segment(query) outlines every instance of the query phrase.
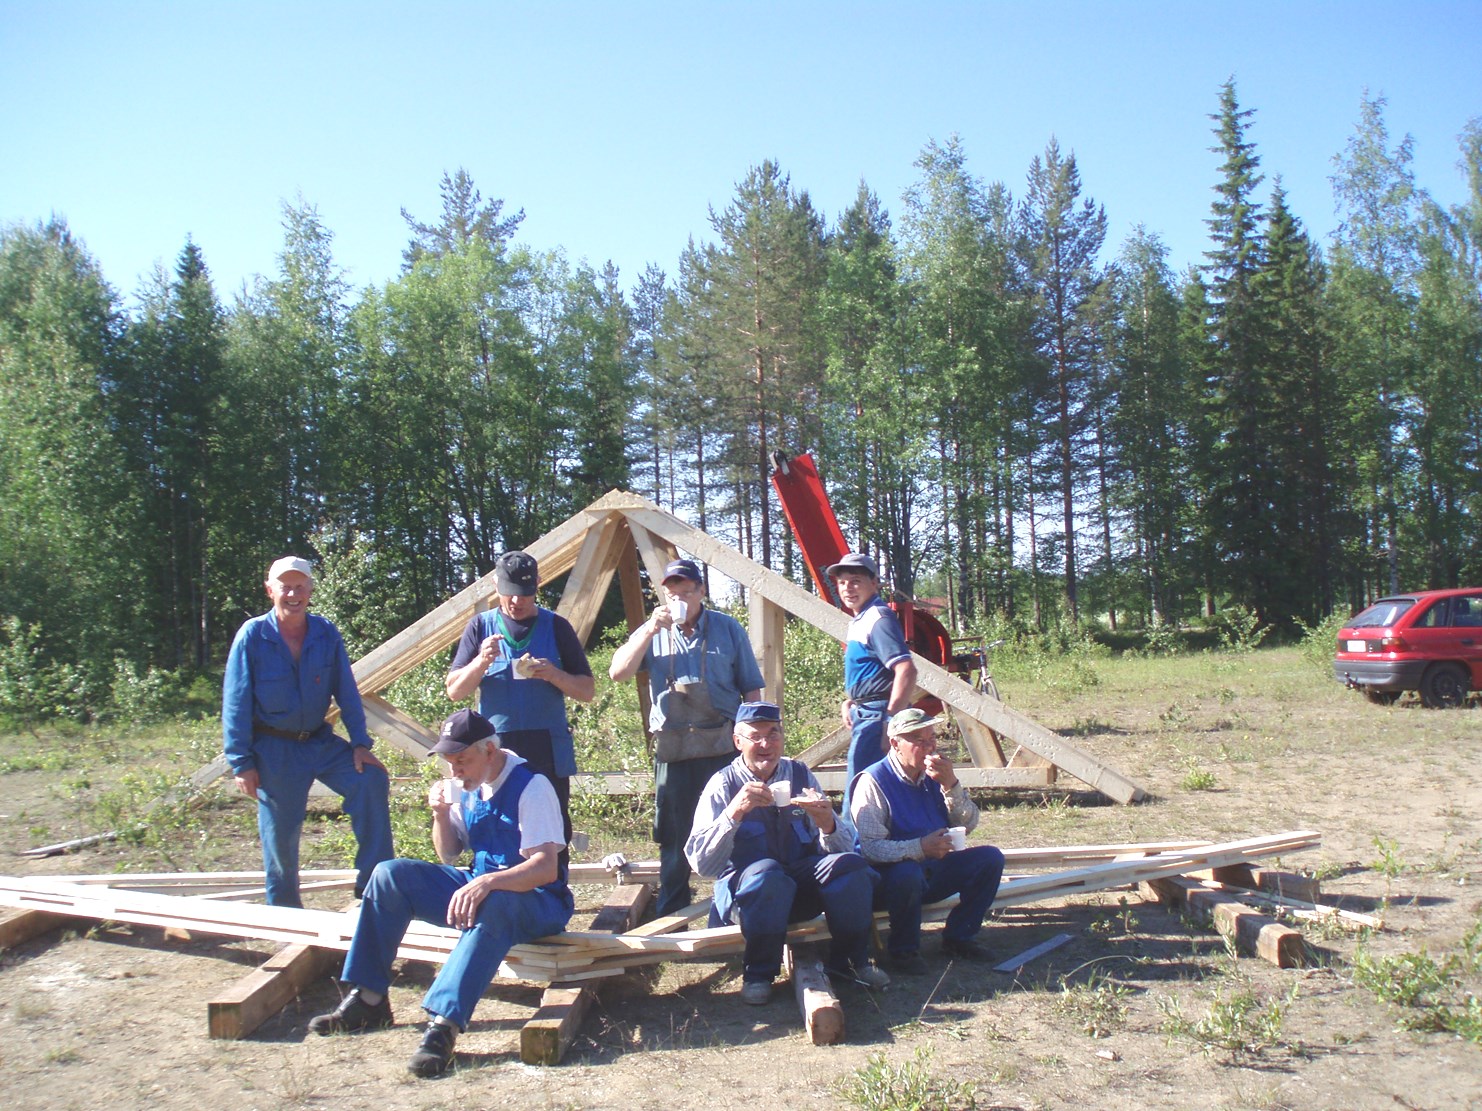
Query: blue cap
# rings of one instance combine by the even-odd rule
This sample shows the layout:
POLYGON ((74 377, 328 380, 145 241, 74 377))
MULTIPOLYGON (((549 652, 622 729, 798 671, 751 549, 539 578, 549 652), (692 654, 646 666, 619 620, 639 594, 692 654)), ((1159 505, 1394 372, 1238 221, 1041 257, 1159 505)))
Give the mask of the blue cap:
POLYGON ((738 708, 736 716, 736 723, 740 724, 748 722, 780 722, 781 718, 780 709, 776 703, 765 701, 743 702, 738 708))
POLYGON ((703 583, 703 578, 698 565, 695 561, 688 559, 677 559, 667 564, 662 582, 666 583, 675 578, 683 578, 698 583, 703 583))

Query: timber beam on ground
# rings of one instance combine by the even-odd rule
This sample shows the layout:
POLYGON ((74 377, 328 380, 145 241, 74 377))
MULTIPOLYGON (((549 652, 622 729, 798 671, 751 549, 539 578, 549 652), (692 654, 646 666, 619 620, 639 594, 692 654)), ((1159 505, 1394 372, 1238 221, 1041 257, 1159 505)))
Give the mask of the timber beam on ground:
MULTIPOLYGON (((553 1065, 559 1063, 574 1039, 587 1012, 595 999, 597 985, 589 984, 553 982, 543 993, 538 1009, 521 1029, 521 1060, 528 1064, 553 1065)), ((637 927, 653 896, 653 887, 639 882, 615 888, 605 904, 596 914, 589 928, 594 932, 626 933, 637 927)))
MULTIPOLYGON (((0 878, 0 905, 81 917, 183 929, 200 933, 264 939, 345 950, 353 933, 356 914, 191 898, 71 883, 64 878, 0 878)), ((728 926, 654 935, 639 930, 626 933, 570 932, 512 947, 499 974, 533 982, 578 981, 618 975, 642 965, 685 959, 718 960, 738 955, 744 947, 739 928, 728 926)), ((994 905, 1004 907, 1135 885, 1140 882, 1315 848, 1321 842, 1316 832, 1297 832, 1183 849, 1172 849, 1005 880, 994 905)), ((443 963, 460 935, 451 929, 414 922, 399 948, 398 957, 443 963)), ((793 927, 788 938, 800 942, 821 939, 827 931, 821 918, 793 927)))
POLYGON ((1296 967, 1307 963, 1309 950, 1301 932, 1248 905, 1236 895, 1206 887, 1200 881, 1179 876, 1165 876, 1142 881, 1138 888, 1145 898, 1176 906, 1186 906, 1190 912, 1206 917, 1219 933, 1242 954, 1258 957, 1280 968, 1296 967))

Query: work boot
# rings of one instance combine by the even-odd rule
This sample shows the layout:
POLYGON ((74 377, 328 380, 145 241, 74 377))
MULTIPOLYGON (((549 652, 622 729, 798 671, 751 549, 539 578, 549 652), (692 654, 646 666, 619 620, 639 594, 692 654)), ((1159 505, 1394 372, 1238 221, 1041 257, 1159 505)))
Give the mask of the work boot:
POLYGON ((772 989, 771 981, 755 980, 743 981, 741 993, 741 998, 744 1003, 757 1006, 764 1005, 770 1000, 772 989))
POLYGON ((407 1064, 412 1073, 423 1078, 431 1078, 441 1075, 453 1061, 455 1043, 458 1033, 457 1028, 432 1019, 427 1026, 420 1047, 407 1064))
POLYGON ((360 989, 356 988, 346 995, 334 1011, 313 1017, 308 1024, 308 1031, 324 1037, 332 1033, 343 1033, 386 1028, 394 1024, 389 998, 384 996, 379 1003, 372 1005, 363 1000, 360 989))

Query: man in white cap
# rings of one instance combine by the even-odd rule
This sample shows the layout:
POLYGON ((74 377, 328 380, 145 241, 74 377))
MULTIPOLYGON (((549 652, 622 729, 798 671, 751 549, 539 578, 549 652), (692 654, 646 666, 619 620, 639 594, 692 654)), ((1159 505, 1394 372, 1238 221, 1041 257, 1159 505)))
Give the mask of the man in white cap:
POLYGON ((466 708, 448 717, 431 752, 447 761, 452 777, 433 783, 427 796, 432 815, 432 838, 440 863, 399 858, 380 865, 371 876, 342 972, 342 980, 354 987, 334 1011, 311 1019, 308 1028, 319 1036, 387 1027, 394 1021, 388 995, 395 955, 413 919, 462 931, 422 1001, 429 1018, 420 1047, 407 1066, 418 1077, 437 1077, 452 1063, 456 1038, 467 1027, 478 1002, 511 946, 563 931, 573 912, 573 901, 559 857, 564 847, 560 809, 552 786, 515 753, 503 750, 489 720, 466 708), (455 866, 465 851, 472 854, 468 868, 455 866))
POLYGON ((956 774, 951 759, 937 751, 935 728, 943 722, 912 706, 892 716, 887 727, 890 750, 886 757, 858 775, 851 797, 851 815, 859 835, 862 853, 882 875, 876 904, 890 913, 887 967, 910 976, 927 970, 920 953, 921 906, 960 894, 960 902, 947 916, 941 948, 946 957, 972 961, 988 960, 988 952, 976 939, 997 891, 1004 866, 1003 852, 991 845, 955 848, 950 826, 970 832, 978 823, 979 811, 956 774))
POLYGON ((841 708, 844 722, 852 728, 852 739, 847 753, 844 810, 848 812, 853 782, 859 773, 885 755, 885 719, 910 705, 916 683, 916 667, 899 620, 879 594, 879 567, 869 555, 851 551, 825 570, 845 608, 853 616, 847 629, 844 658, 846 697, 841 708))
POLYGON ((377 864, 394 856, 389 811, 389 777, 373 753, 360 696, 341 634, 328 619, 308 613, 314 582, 308 561, 288 555, 271 564, 264 586, 273 608, 241 625, 231 647, 225 675, 222 712, 225 755, 241 793, 256 800, 269 905, 301 907, 298 877, 299 840, 311 784, 317 779, 340 795, 357 841, 357 896, 377 864), (333 699, 350 738, 347 745, 326 720, 333 699))
POLYGON ((785 757, 780 709, 774 702, 747 702, 738 707, 733 740, 739 756, 711 778, 697 807, 686 851, 696 873, 715 878, 711 925, 739 924, 744 940, 742 1001, 756 1006, 767 1003, 782 960, 788 924, 824 914, 831 937, 826 969, 834 977, 873 989, 887 986, 890 977, 868 959, 872 898, 878 876, 853 848, 855 835, 846 817, 836 814, 808 766, 785 757))
POLYGON ((479 693, 479 713, 492 723, 504 747, 519 753, 532 768, 549 778, 560 801, 568 842, 570 837, 569 778, 577 772, 574 742, 564 699, 589 702, 595 697, 595 680, 582 645, 569 621, 535 602, 540 577, 536 559, 524 550, 505 551, 495 562, 496 606, 470 619, 457 646, 444 684, 449 699, 457 702, 479 693))
POLYGON ((732 736, 738 705, 760 699, 764 681, 746 632, 734 618, 707 607, 704 580, 697 562, 682 558, 667 564, 662 585, 666 601, 614 653, 608 676, 619 683, 647 669, 651 702, 649 724, 654 744, 656 800, 653 835, 660 847, 660 883, 654 911, 660 917, 676 912, 692 902, 691 869, 684 853, 697 802, 709 778, 735 758, 732 736))

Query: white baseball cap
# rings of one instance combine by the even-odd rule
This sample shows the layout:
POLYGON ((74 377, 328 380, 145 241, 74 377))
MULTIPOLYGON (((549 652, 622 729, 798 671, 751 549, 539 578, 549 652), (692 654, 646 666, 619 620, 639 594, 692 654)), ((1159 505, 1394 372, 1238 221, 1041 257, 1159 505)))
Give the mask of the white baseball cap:
POLYGON ((270 581, 281 579, 284 574, 291 572, 298 572, 304 575, 312 582, 313 575, 310 563, 302 557, 286 556, 277 560, 270 566, 267 577, 270 581))

